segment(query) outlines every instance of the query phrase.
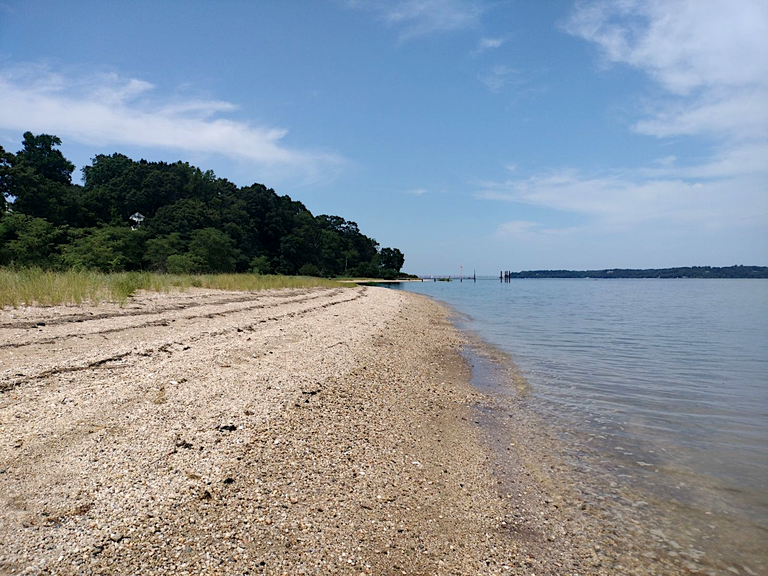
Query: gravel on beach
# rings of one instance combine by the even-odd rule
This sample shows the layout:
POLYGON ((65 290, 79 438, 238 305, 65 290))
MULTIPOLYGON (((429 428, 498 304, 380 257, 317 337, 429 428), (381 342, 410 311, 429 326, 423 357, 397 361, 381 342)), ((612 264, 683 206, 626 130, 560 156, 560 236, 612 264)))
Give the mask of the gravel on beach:
POLYGON ((491 440, 478 422, 483 409, 497 402, 470 386, 470 368, 459 352, 466 340, 451 325, 446 308, 424 297, 382 288, 360 287, 247 293, 201 290, 165 294, 141 293, 124 305, 5 309, 0 312, 0 574, 557 574, 678 573, 656 555, 644 557, 619 549, 577 492, 552 483, 558 465, 537 457, 539 448, 524 447, 511 429, 491 440))

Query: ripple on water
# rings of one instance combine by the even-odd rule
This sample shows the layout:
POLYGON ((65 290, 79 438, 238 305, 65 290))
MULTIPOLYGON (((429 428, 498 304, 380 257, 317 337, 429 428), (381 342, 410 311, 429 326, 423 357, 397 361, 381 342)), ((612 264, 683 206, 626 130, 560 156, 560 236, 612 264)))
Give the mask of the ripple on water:
MULTIPOLYGON (((457 325, 473 332, 516 361, 519 376, 531 383, 526 408, 558 429, 572 459, 573 470, 590 477, 635 490, 652 529, 675 532, 726 571, 728 566, 768 572, 764 542, 768 540, 768 281, 680 281, 658 280, 616 281, 544 280, 537 281, 407 284, 406 289, 426 293, 444 301, 463 313, 457 325)), ((485 392, 499 393, 497 384, 485 392)))

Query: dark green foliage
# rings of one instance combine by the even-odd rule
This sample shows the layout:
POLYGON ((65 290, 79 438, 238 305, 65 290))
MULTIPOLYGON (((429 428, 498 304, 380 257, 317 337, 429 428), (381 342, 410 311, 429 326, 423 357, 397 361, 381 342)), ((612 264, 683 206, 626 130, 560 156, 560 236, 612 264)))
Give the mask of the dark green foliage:
POLYGON ((168 272, 168 259, 172 256, 181 254, 186 251, 186 247, 179 233, 171 233, 169 235, 150 239, 146 241, 143 261, 147 268, 159 272, 168 272))
POLYGON ((34 136, 30 131, 23 134, 23 150, 16 154, 17 161, 20 165, 28 167, 41 176, 49 180, 63 184, 71 183, 71 175, 74 170, 74 165, 65 159, 61 151, 53 148, 61 145, 61 141, 58 137, 45 134, 34 136))
POLYGON ((66 266, 76 269, 93 269, 105 272, 116 272, 140 269, 144 252, 145 234, 140 231, 136 231, 123 227, 103 227, 87 229, 77 229, 72 232, 73 241, 63 246, 63 260, 66 266))
POLYGON ((267 257, 262 255, 263 256, 257 256, 252 259, 250 263, 249 271, 253 273, 260 274, 269 274, 273 272, 273 268, 267 257))
POLYGON ((24 136, 23 149, 14 155, 3 152, 2 167, 0 171, 1 185, 5 202, 12 196, 14 211, 38 218, 43 218, 56 225, 68 223, 67 218, 76 212, 77 198, 79 187, 71 185, 71 174, 75 166, 64 158, 61 152, 54 148, 62 143, 58 137, 42 134, 34 137, 29 131, 24 136))
POLYGON ((0 146, 0 213, 4 213, 6 208, 6 197, 10 195, 12 190, 11 179, 11 170, 13 165, 12 163, 15 159, 15 155, 6 152, 2 146, 0 146))
POLYGON ((55 226, 46 220, 22 214, 6 214, 0 221, 0 265, 11 265, 21 267, 57 268, 61 265, 60 244, 66 240, 66 234, 64 228, 55 226))
POLYGON ((105 271, 154 270, 164 272, 243 272, 297 274, 328 277, 356 274, 372 277, 395 276, 405 262, 400 250, 387 248, 380 251, 378 243, 360 232, 357 224, 336 216, 321 215, 315 218, 303 204, 259 184, 239 188, 232 183, 185 163, 135 161, 122 154, 98 155, 83 170, 83 187, 70 182, 74 167, 57 148, 62 143, 56 136, 36 135, 24 133, 23 149, 14 155, 0 148, 0 216, 0 265, 16 264, 51 268, 64 266, 105 271), (145 217, 138 230, 132 230, 130 217, 137 212, 145 217))
POLYGON ((314 264, 303 264, 299 269, 299 275, 306 276, 320 277, 321 273, 320 269, 314 264))
POLYGON ((234 243, 230 237, 216 228, 205 228, 193 232, 189 246, 188 255, 193 264, 196 272, 234 272, 240 251, 235 247, 234 243))
POLYGON ((405 257, 399 249, 383 248, 380 253, 380 258, 379 262, 382 269, 392 269, 398 272, 404 264, 405 257))
POLYGON ((383 270, 379 268, 377 264, 371 263, 362 263, 351 270, 349 275, 354 277, 371 278, 377 278, 381 277, 383 270))
POLYGON ((192 231, 204 228, 214 227, 219 221, 217 213, 203 202, 197 199, 184 198, 171 204, 162 207, 157 210, 152 218, 149 218, 146 227, 152 234, 165 235, 176 233, 189 240, 192 231))
POLYGON ((167 272, 173 274, 187 274, 195 272, 197 268, 194 262, 188 254, 175 254, 168 257, 167 262, 167 272))

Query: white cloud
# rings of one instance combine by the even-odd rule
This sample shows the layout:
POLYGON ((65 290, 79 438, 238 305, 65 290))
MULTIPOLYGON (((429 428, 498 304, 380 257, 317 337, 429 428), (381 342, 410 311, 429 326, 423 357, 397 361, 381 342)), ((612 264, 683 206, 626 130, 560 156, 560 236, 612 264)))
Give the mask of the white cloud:
POLYGON ((504 65, 496 65, 488 71, 479 75, 478 78, 487 88, 493 92, 499 92, 505 86, 512 83, 518 84, 522 82, 519 77, 519 71, 508 67, 504 65))
POLYGON ((677 157, 673 155, 670 155, 656 159, 652 162, 661 166, 670 166, 676 162, 677 157))
POLYGON ((502 46, 506 43, 507 39, 505 38, 492 38, 484 37, 479 40, 477 48, 470 53, 474 56, 476 56, 486 51, 500 48, 502 46))
POLYGON ((421 196, 428 193, 428 190, 424 188, 416 188, 418 189, 413 189, 403 192, 410 195, 418 196, 421 196))
POLYGON ((648 73, 671 97, 658 104, 651 117, 635 124, 637 132, 661 137, 704 134, 732 139, 765 138, 768 134, 768 28, 768 4, 763 0, 675 0, 602 0, 579 4, 564 28, 570 33, 596 44, 608 63, 623 63, 648 73))
POLYGON ((590 220, 583 229, 635 229, 651 224, 690 226, 700 229, 727 228, 768 225, 768 195, 765 190, 768 179, 768 165, 759 161, 768 151, 763 145, 748 145, 728 151, 720 151, 708 162, 687 166, 673 166, 672 162, 647 168, 589 175, 575 170, 558 170, 525 178, 480 182, 475 196, 482 199, 508 201, 579 215, 590 220))
POLYGON ((735 146, 731 145, 718 147, 707 161, 690 164, 684 164, 675 156, 670 156, 653 160, 654 166, 641 168, 635 171, 638 177, 651 178, 717 179, 733 180, 742 177, 764 178, 768 184, 768 142, 757 142, 741 143, 735 146))
POLYGON ((391 25, 401 27, 400 40, 405 41, 416 37, 438 32, 446 32, 476 27, 484 10, 477 1, 465 0, 402 0, 398 1, 380 0, 350 0, 346 3, 351 7, 370 10, 378 14, 382 20, 391 25))
MULTIPOLYGON (((641 167, 588 173, 579 170, 557 169, 523 177, 511 169, 503 179, 477 183, 475 197, 509 203, 511 213, 536 214, 541 221, 515 219, 498 225, 495 236, 499 241, 510 239, 536 257, 532 261, 551 261, 554 254, 567 254, 566 261, 587 254, 621 261, 633 255, 651 266, 666 250, 705 263, 766 257, 768 221, 768 32, 768 3, 761 0, 581 0, 564 28, 598 47, 605 65, 625 64, 645 73, 660 89, 632 126, 635 132, 661 138, 688 136, 712 147, 708 155, 695 158, 666 155, 641 167), (557 221, 576 222, 578 226, 551 227, 543 214, 557 215, 557 221)), ((489 88, 499 90, 506 84, 490 76, 489 88)))
POLYGON ((481 38, 478 48, 483 50, 488 49, 495 49, 500 47, 507 41, 503 38, 481 38))
MULTIPOLYGON (((708 158, 688 159, 668 155, 640 168, 588 174, 573 170, 556 170, 528 177, 480 183, 476 197, 515 202, 577 215, 588 222, 581 232, 673 230, 760 229, 768 226, 768 47, 768 4, 761 0, 733 0, 727 3, 715 0, 598 0, 579 3, 564 29, 596 45, 607 64, 625 64, 644 72, 663 90, 663 95, 650 105, 633 127, 636 132, 661 138, 685 136, 710 138, 715 143, 708 158)), ((544 227, 513 227, 509 230, 541 235, 544 227)))
POLYGON ((121 77, 115 74, 94 74, 79 78, 63 76, 40 66, 26 65, 0 71, 0 129, 53 133, 63 138, 89 145, 121 145, 169 149, 204 154, 213 154, 272 168, 282 167, 301 174, 307 180, 316 180, 343 164, 344 160, 338 155, 292 148, 281 143, 288 132, 282 128, 253 126, 247 122, 224 118, 219 114, 237 109, 233 103, 215 100, 185 99, 165 99, 155 96, 156 87, 144 80, 121 77))
POLYGON ((675 212, 687 217, 688 200, 694 195, 694 185, 677 180, 662 180, 639 182, 629 180, 617 175, 587 176, 575 171, 564 170, 521 180, 510 180, 502 183, 488 182, 480 184, 484 189, 478 196, 488 199, 513 201, 567 212, 597 216, 603 223, 620 224, 671 215, 675 212))
POLYGON ((536 237, 554 237, 565 236, 586 231, 581 227, 563 227, 557 228, 547 227, 541 223, 535 221, 519 220, 515 220, 499 224, 496 230, 496 238, 506 238, 510 237, 532 239, 536 237))
POLYGON ((637 132, 658 137, 710 135, 743 139, 759 138, 768 136, 768 86, 745 88, 726 93, 719 91, 710 93, 692 100, 686 99, 682 101, 668 104, 651 118, 637 122, 634 127, 637 132))
POLYGON ((497 236, 528 236, 535 230, 541 227, 540 223, 532 221, 518 220, 501 223, 497 228, 497 236))
POLYGON ((768 48, 768 4, 761 0, 731 0, 725 4, 722 0, 605 0, 580 4, 566 25, 568 32, 598 44, 609 61, 626 63, 649 72, 669 91, 684 95, 701 86, 742 86, 754 83, 765 83, 768 70, 768 62, 764 56, 768 48))

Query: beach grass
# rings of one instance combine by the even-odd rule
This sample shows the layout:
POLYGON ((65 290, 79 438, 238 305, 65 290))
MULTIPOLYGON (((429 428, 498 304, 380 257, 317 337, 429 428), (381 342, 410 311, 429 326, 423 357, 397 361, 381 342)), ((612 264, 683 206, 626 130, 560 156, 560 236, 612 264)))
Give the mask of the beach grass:
POLYGON ((67 305, 88 303, 113 302, 123 305, 138 290, 161 292, 182 291, 193 287, 240 291, 255 291, 285 288, 336 287, 341 285, 335 281, 311 277, 249 274, 168 274, 145 272, 104 273, 92 271, 53 271, 36 268, 22 269, 0 269, 0 307, 27 305, 49 306, 62 304, 67 305))

